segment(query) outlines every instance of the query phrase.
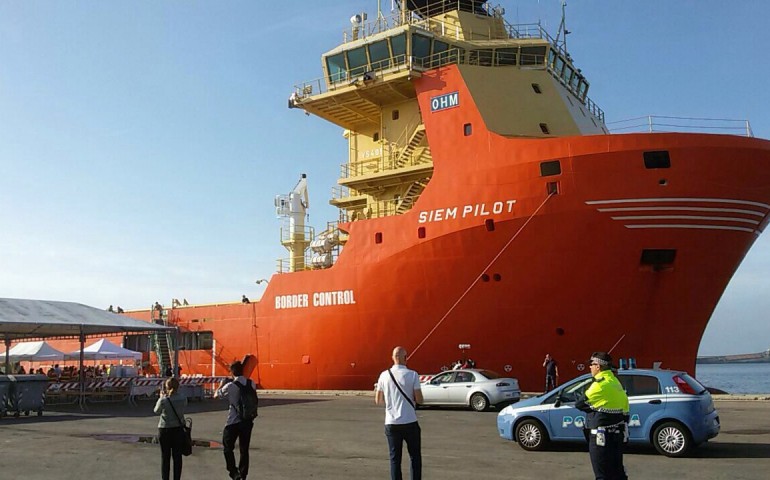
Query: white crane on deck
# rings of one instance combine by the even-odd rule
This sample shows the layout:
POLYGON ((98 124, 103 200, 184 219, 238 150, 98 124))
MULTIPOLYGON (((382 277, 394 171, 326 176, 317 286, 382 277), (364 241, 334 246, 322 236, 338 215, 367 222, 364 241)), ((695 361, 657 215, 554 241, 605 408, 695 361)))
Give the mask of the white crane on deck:
POLYGON ((286 219, 288 224, 281 228, 281 242, 290 252, 289 264, 289 271, 305 270, 305 252, 313 236, 312 228, 305 226, 305 220, 309 206, 309 200, 307 186, 307 174, 301 174, 300 180, 288 195, 276 195, 275 200, 276 214, 280 217, 286 219))

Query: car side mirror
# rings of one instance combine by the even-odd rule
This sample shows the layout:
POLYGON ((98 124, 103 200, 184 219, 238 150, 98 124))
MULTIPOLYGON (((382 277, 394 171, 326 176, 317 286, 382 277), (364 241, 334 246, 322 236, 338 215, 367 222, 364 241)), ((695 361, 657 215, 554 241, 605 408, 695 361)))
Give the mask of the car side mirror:
POLYGON ((564 390, 560 390, 557 394, 556 400, 554 404, 554 406, 558 408, 558 407, 562 405, 563 402, 567 400, 563 395, 564 394, 564 390))

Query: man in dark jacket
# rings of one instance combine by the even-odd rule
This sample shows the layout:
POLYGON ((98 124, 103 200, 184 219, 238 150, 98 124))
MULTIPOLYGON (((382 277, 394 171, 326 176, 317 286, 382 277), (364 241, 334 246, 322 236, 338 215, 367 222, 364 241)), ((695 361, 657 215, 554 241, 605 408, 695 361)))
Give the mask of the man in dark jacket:
POLYGON ((612 371, 612 357, 606 352, 593 352, 589 364, 593 380, 583 396, 576 403, 576 408, 586 412, 586 429, 588 434, 589 452, 596 480, 628 480, 623 463, 623 445, 626 441, 629 406, 628 398, 622 386, 612 371))

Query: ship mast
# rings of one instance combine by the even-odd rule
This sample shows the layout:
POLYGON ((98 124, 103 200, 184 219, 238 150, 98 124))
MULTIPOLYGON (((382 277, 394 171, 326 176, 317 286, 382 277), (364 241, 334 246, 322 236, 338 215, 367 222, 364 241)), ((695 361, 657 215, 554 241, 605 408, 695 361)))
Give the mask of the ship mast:
POLYGON ((563 35, 562 48, 565 54, 567 53, 567 35, 571 33, 566 27, 566 0, 562 0, 562 12, 561 21, 558 29, 556 38, 554 43, 558 48, 560 36, 563 35))

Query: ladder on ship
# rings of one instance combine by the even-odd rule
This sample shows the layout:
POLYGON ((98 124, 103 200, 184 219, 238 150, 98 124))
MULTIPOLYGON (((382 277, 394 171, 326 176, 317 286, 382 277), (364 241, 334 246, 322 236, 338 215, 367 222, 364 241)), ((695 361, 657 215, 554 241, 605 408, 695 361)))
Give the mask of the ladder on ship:
MULTIPOLYGON (((159 332, 152 335, 153 347, 158 359, 159 374, 163 376, 172 366, 173 361, 171 353, 173 343, 171 333, 167 332, 159 332)), ((158 310, 153 309, 152 317, 153 323, 168 326, 168 309, 162 309, 158 310), (157 319, 155 316, 157 313, 157 319)))
POLYGON ((396 168, 404 167, 418 146, 419 146, 426 134, 425 128, 424 124, 420 123, 416 127, 411 136, 406 146, 399 155, 395 163, 396 168))
POLYGON ((396 205, 396 214, 402 214, 411 209, 416 200, 425 188, 427 183, 423 181, 416 181, 410 185, 402 198, 400 198, 396 205))

